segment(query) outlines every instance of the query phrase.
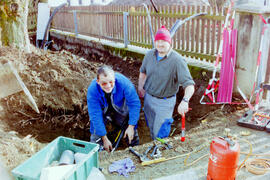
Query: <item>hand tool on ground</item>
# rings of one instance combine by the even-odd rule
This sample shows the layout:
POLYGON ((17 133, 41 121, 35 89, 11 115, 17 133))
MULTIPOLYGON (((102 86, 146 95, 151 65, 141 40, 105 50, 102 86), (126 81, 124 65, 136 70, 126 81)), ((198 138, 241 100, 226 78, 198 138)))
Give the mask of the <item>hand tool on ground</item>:
POLYGON ((144 157, 147 157, 148 152, 155 146, 152 145, 150 146, 149 146, 143 154, 144 157))
POLYGON ((153 154, 153 158, 157 159, 158 158, 162 157, 162 154, 159 148, 159 146, 157 146, 155 150, 155 153, 153 154))
POLYGON ((129 147, 129 150, 134 154, 139 157, 141 162, 149 161, 150 160, 145 154, 145 152, 143 155, 134 150, 132 147, 129 147))
POLYGON ((160 150, 158 149, 162 146, 160 145, 155 145, 151 154, 150 153, 150 157, 157 158, 161 157, 162 155, 160 150))
POLYGON ((168 144, 165 140, 157 137, 156 140, 160 141, 161 143, 166 145, 166 149, 172 149, 173 148, 172 145, 168 144))

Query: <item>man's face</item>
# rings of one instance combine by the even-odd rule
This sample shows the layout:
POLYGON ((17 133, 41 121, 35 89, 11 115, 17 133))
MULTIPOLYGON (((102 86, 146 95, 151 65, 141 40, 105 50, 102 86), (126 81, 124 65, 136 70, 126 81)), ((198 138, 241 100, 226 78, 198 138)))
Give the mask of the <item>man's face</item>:
POLYGON ((155 45, 157 50, 160 54, 164 54, 168 53, 170 49, 170 45, 167 41, 161 40, 157 40, 156 42, 155 40, 155 45))
POLYGON ((107 76, 104 76, 104 74, 100 74, 99 76, 99 80, 98 78, 97 82, 100 86, 104 92, 109 93, 111 93, 114 87, 115 83, 115 78, 114 74, 107 74, 107 76))

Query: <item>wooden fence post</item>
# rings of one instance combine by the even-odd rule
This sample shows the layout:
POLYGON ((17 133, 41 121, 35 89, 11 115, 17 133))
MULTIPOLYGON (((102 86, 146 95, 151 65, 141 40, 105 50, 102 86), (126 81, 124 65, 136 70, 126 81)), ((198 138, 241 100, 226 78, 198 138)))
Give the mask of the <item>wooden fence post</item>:
MULTIPOLYGON (((254 82, 258 80, 255 77, 257 65, 257 61, 259 52, 262 28, 263 28, 264 24, 260 17, 261 14, 264 17, 268 17, 270 14, 270 10, 261 6, 254 6, 254 4, 245 4, 235 7, 236 13, 235 22, 235 26, 238 31, 237 55, 236 70, 236 75, 239 82, 239 86, 246 95, 249 96, 252 94, 254 82)), ((261 63, 265 61, 261 55, 261 63)), ((261 54, 266 53, 265 51, 261 54)))
POLYGON ((76 38, 78 35, 78 31, 77 18, 76 10, 73 10, 74 24, 74 29, 76 38))
POLYGON ((123 24, 124 32, 124 45, 126 49, 129 43, 128 38, 128 25, 127 18, 129 14, 128 12, 123 12, 123 18, 124 26, 123 24))

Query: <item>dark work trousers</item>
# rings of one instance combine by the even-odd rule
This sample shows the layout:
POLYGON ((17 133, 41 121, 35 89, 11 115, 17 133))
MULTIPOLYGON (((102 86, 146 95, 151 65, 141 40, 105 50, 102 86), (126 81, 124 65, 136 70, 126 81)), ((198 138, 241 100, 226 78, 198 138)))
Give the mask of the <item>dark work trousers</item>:
MULTIPOLYGON (((122 129, 123 133, 124 133, 128 126, 128 115, 124 116, 115 111, 113 112, 107 112, 103 117, 107 132, 107 135, 113 145, 114 143, 114 141, 117 136, 120 129, 122 129)), ((132 144, 129 144, 128 137, 125 138, 127 146, 134 146, 139 145, 139 138, 137 129, 135 129, 134 132, 134 137, 131 143, 132 144)), ((91 134, 90 141, 94 143, 98 143, 101 147, 103 146, 103 142, 101 138, 102 137, 95 134, 91 134)))

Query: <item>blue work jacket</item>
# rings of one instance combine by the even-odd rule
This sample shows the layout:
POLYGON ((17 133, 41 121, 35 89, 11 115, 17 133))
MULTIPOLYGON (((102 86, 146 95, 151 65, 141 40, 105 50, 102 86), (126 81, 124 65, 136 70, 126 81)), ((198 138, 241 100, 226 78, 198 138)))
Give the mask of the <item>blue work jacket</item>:
MULTIPOLYGON (((119 113, 124 116, 129 114, 129 120, 128 125, 136 125, 139 119, 140 113, 140 108, 141 106, 139 98, 135 88, 131 81, 123 75, 119 73, 115 73, 115 85, 112 91, 111 96, 111 100, 113 108, 119 113)), ((90 119, 90 133, 95 134, 99 136, 103 136, 107 134, 106 129, 104 122, 104 115, 108 108, 108 104, 106 99, 105 94, 98 83, 97 84, 97 79, 94 79, 88 87, 87 98, 88 111, 90 119)))

